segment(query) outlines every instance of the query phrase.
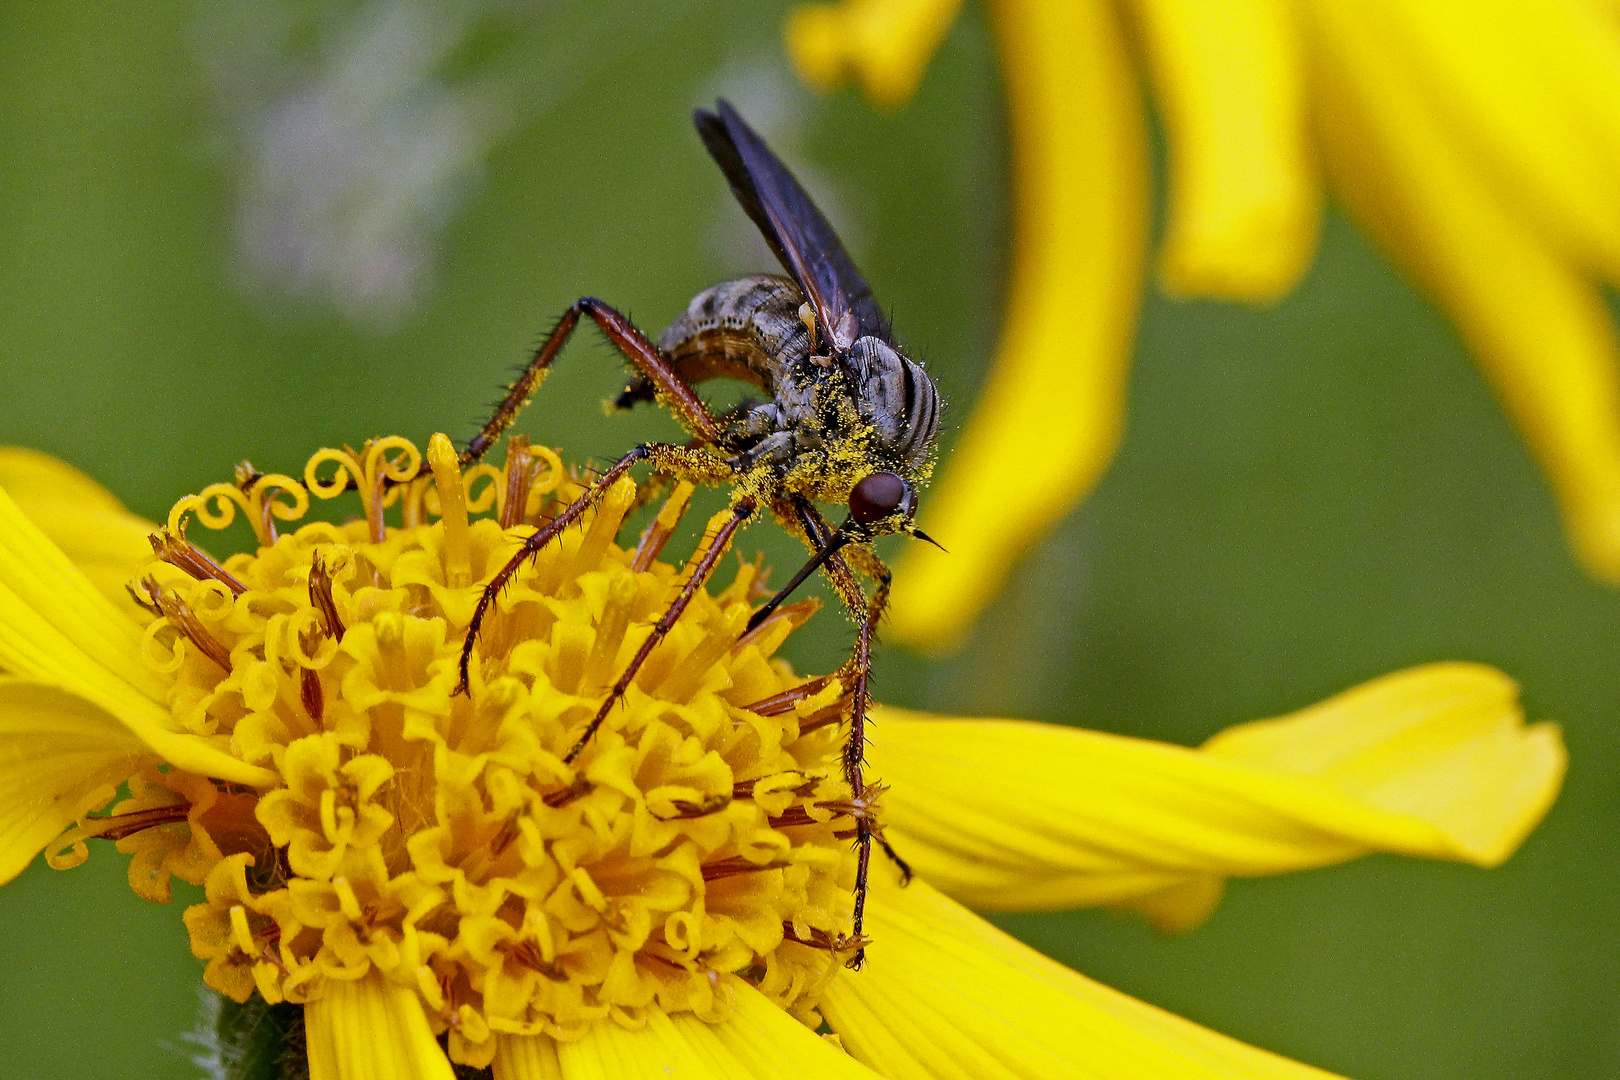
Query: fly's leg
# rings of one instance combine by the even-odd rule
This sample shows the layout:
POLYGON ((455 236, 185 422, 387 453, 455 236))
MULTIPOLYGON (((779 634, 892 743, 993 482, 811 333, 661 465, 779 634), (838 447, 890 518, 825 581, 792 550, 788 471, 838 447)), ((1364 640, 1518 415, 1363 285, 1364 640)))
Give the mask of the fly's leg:
MULTIPOLYGON (((863 774, 866 712, 868 704, 872 641, 888 597, 890 578, 886 568, 861 622, 852 659, 854 682, 849 736, 844 748, 844 769, 855 801, 859 802, 866 792, 863 774)), ((857 819, 858 860, 852 920, 852 933, 857 941, 861 941, 873 832, 870 815, 864 814, 857 819)), ((864 961, 865 948, 861 945, 846 966, 858 969, 864 961)), ((910 867, 900 861, 904 878, 910 879, 910 867)), ((892 857, 893 849, 880 839, 886 852, 892 857)))
POLYGON ((625 355, 638 372, 657 388, 659 399, 665 402, 685 428, 701 442, 712 444, 719 440, 720 426, 696 393, 680 375, 666 355, 621 313, 594 297, 582 297, 569 307, 538 349, 491 416, 459 456, 464 466, 480 459, 509 428, 547 374, 550 367, 584 314, 593 319, 607 338, 625 355))
POLYGON ((565 763, 572 764, 582 752, 615 706, 619 703, 636 675, 654 649, 676 623, 697 592, 706 583, 737 532, 755 512, 756 505, 752 499, 744 498, 733 505, 731 513, 708 540, 708 545, 675 599, 666 610, 611 689, 593 719, 564 759, 565 763))
POLYGON ((480 631, 496 599, 520 568, 596 503, 608 489, 635 464, 648 460, 659 472, 700 482, 718 482, 730 475, 730 466, 723 459, 699 447, 682 447, 665 444, 644 444, 634 448, 597 477, 593 483, 550 521, 528 537, 515 555, 496 573, 485 587, 475 607, 459 657, 459 680, 454 693, 467 692, 471 660, 480 631))
MULTIPOLYGON (((837 558, 846 565, 829 568, 830 572, 839 574, 843 584, 839 590, 842 595, 849 594, 852 585, 858 588, 858 580, 848 564, 877 583, 877 591, 868 604, 863 593, 857 593, 864 608, 855 611, 860 635, 848 666, 860 686, 853 703, 850 741, 846 746, 846 774, 857 776, 864 761, 865 733, 865 711, 870 702, 869 683, 871 646, 876 637, 876 630, 886 606, 892 575, 886 564, 867 548, 850 546, 844 548, 837 558)), ((871 836, 900 872, 902 885, 909 883, 914 874, 912 868, 879 832, 871 836)), ((820 524, 824 534, 831 534, 830 525, 823 519, 820 524)))
MULTIPOLYGON (((570 306, 538 349, 492 415, 459 456, 463 466, 479 459, 515 421, 584 315, 589 315, 642 376, 658 388, 660 395, 699 444, 713 444, 719 440, 720 425, 666 356, 628 318, 596 298, 583 297, 570 306)), ((523 565, 594 504, 613 483, 638 461, 649 460, 659 472, 700 482, 719 482, 730 477, 732 467, 699 446, 683 448, 665 444, 645 444, 632 450, 600 476, 577 499, 525 541, 519 552, 496 574, 479 598, 460 654, 457 694, 467 691, 472 653, 486 616, 500 592, 523 565)))
MULTIPOLYGON (((869 549, 854 547, 828 558, 824 567, 841 600, 857 619, 859 627, 853 653, 843 673, 852 689, 850 728, 844 751, 845 777, 858 804, 867 793, 864 775, 865 726, 870 697, 871 647, 888 598, 892 573, 869 549), (876 589, 869 601, 851 562, 876 582, 876 589)), ((859 944, 847 966, 858 969, 864 961, 863 924, 872 844, 875 840, 900 871, 903 885, 912 878, 912 869, 883 837, 874 831, 869 814, 857 816, 857 868, 852 919, 852 939, 859 944)), ((795 497, 790 506, 812 548, 818 549, 828 544, 834 529, 808 500, 795 497)))
POLYGON ((541 550, 596 502, 608 488, 635 464, 647 457, 653 448, 644 445, 636 447, 603 473, 579 496, 553 518, 526 539, 518 552, 494 575, 481 594, 472 615, 459 658, 459 679, 453 694, 461 694, 468 690, 471 657, 484 622, 496 598, 526 561, 541 550))
MULTIPOLYGON (((694 439, 693 445, 646 444, 635 448, 595 479, 580 496, 524 541, 520 549, 487 584, 477 602, 459 658, 458 694, 468 689, 472 654, 485 620, 500 593, 524 564, 594 505, 613 484, 638 462, 648 461, 660 475, 702 483, 721 483, 732 478, 734 466, 706 448, 720 442, 721 426, 667 356, 622 314, 596 298, 583 297, 568 308, 483 427, 460 455, 463 465, 479 459, 515 421, 584 315, 588 315, 649 383, 694 439)), ((673 626, 710 575, 736 532, 755 511, 754 501, 744 499, 734 504, 732 516, 718 529, 691 576, 611 690, 605 702, 565 760, 570 763, 578 757, 658 643, 673 626)))

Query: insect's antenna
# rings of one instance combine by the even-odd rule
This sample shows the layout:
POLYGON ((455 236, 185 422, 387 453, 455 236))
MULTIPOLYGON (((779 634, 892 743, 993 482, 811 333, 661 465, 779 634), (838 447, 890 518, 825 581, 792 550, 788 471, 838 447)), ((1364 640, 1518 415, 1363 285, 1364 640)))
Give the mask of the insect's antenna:
POLYGON ((808 578, 828 560, 856 537, 847 523, 829 538, 826 544, 811 557, 785 586, 780 590, 762 607, 752 614, 744 632, 751 631, 761 624, 808 578))

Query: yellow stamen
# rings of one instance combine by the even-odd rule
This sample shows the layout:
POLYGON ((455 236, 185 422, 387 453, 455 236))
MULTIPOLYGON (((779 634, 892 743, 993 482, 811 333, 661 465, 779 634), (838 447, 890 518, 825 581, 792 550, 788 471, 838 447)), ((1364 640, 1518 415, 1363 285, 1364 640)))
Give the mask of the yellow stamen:
POLYGON ((246 591, 246 587, 229 574, 210 557, 187 541, 182 527, 177 533, 165 530, 153 535, 149 538, 154 551, 158 558, 180 569, 195 579, 212 578, 227 586, 233 594, 239 595, 246 591))
POLYGON ((639 573, 651 566, 672 534, 676 524, 686 512, 696 486, 688 480, 680 480, 675 486, 655 519, 643 533, 631 564, 631 569, 639 573))
POLYGON ((468 514, 461 472, 455 449, 448 438, 440 432, 431 438, 427 454, 439 495, 444 533, 444 571, 446 584, 453 588, 465 587, 471 580, 468 527, 468 514))
POLYGON ((609 686, 616 673, 621 646, 632 618, 635 603, 640 592, 638 578, 631 573, 615 577, 609 586, 601 620, 597 627, 590 655, 584 674, 586 685, 592 688, 609 686))
POLYGON ((230 906, 229 917, 234 943, 244 954, 251 955, 257 948, 248 922, 246 909, 240 904, 230 906))
POLYGON ((352 922, 360 922, 364 916, 361 906, 351 885, 345 878, 340 877, 333 880, 332 885, 338 899, 340 909, 345 917, 352 922))
POLYGON ((533 457, 528 439, 523 436, 513 436, 508 440, 506 464, 507 485, 501 501, 500 522, 503 528, 509 528, 525 520, 533 477, 533 457))

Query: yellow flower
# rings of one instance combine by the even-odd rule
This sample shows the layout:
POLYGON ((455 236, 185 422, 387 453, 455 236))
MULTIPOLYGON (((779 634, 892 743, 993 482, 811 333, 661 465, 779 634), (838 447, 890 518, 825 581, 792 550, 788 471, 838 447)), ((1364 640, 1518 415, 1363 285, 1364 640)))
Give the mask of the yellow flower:
MULTIPOLYGON (((1139 82, 1151 84, 1169 148, 1169 216, 1158 276, 1172 294, 1266 302, 1295 286, 1314 251, 1324 178, 1366 229, 1451 316, 1552 482, 1573 548, 1596 577, 1620 585, 1620 351, 1602 288, 1620 281, 1620 34, 1603 6, 1579 2, 1351 0, 1132 0, 1122 8, 1095 0, 994 0, 989 4, 1008 98, 1014 185, 1013 256, 1002 341, 983 399, 934 490, 923 524, 952 550, 949 558, 922 546, 908 552, 898 574, 891 636, 933 648, 957 643, 1016 558, 1092 488, 1120 441, 1127 363, 1143 277, 1149 180, 1139 82), (974 495, 993 481, 999 513, 983 514, 974 495)), ((797 9, 788 24, 788 48, 805 79, 827 89, 851 72, 874 103, 894 107, 910 96, 960 0, 847 0, 797 9)))
POLYGON ((838 678, 800 678, 774 653, 815 605, 803 601, 742 634, 760 589, 754 563, 717 594, 700 591, 577 762, 564 756, 689 569, 659 560, 692 490, 678 484, 631 549, 615 541, 626 516, 646 496, 628 479, 514 577, 481 636, 469 694, 455 695, 459 647, 482 588, 540 519, 582 490, 553 452, 513 441, 505 467, 459 467, 447 438, 435 436, 425 457, 402 438, 314 456, 301 479, 248 472, 179 502, 138 568, 129 541, 138 519, 66 465, 19 451, 0 452, 0 519, 0 880, 14 878, 41 850, 59 868, 83 861, 90 838, 116 839, 138 895, 166 902, 174 876, 206 887, 183 918, 208 984, 225 995, 302 1005, 313 1080, 450 1078, 452 1063, 493 1068, 497 1080, 622 1076, 1051 1077, 1301 1078, 1326 1075, 1236 1042, 1092 983, 1009 938, 956 902, 1003 908, 1102 903, 1138 909, 1163 927, 1189 926, 1210 911, 1226 878, 1326 865, 1379 849, 1491 865, 1504 860, 1550 805, 1563 775, 1563 748, 1552 725, 1525 726, 1511 681, 1489 668, 1449 663, 1392 675, 1291 717, 1232 728, 1198 751, 1020 721, 945 719, 883 709, 871 773, 891 785, 879 801, 852 799, 840 763, 848 691, 838 678), (869 884, 867 964, 850 971, 856 817, 871 819, 920 872, 908 886, 880 856, 869 884), (258 535, 255 550, 217 562, 187 537, 187 527, 224 528, 240 513, 258 535), (90 566, 131 568, 139 619, 106 598, 63 551, 90 566), (345 524, 303 520, 313 501, 357 490, 362 514, 345 524))

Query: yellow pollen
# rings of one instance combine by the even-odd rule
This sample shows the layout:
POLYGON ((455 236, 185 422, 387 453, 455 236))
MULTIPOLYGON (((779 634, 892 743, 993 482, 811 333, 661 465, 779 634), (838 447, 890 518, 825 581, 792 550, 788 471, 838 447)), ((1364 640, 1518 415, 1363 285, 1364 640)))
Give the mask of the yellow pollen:
POLYGON ((206 885, 207 899, 185 915, 208 984, 233 997, 308 1002, 372 969, 417 993, 457 1063, 486 1067, 499 1033, 578 1038, 597 1021, 639 1026, 653 1010, 722 1020, 731 1008, 719 975, 734 973, 813 1026, 818 995, 848 957, 857 819, 877 820, 873 800, 853 800, 840 764, 847 689, 838 678, 803 680, 773 654, 813 605, 788 605, 745 636, 757 584, 757 563, 716 594, 700 590, 576 759, 568 755, 693 568, 659 560, 692 496, 691 484, 676 484, 630 551, 617 542, 638 493, 628 476, 512 576, 483 625, 464 694, 455 694, 460 650, 483 589, 541 523, 585 489, 550 450, 518 443, 503 469, 460 466, 450 440, 437 434, 424 455, 403 438, 315 454, 299 480, 242 469, 240 484, 217 484, 178 503, 138 584, 157 616, 145 636, 148 661, 171 680, 168 703, 179 726, 279 775, 278 785, 256 793, 174 770, 152 770, 112 812, 124 825, 67 834, 57 865, 78 861, 85 835, 115 835, 144 871, 143 895, 165 896, 171 875, 206 885), (185 536, 188 523, 220 530, 240 511, 257 533, 257 549, 216 562, 185 536), (312 504, 345 495, 359 502, 359 517, 345 523, 305 519, 312 504))

